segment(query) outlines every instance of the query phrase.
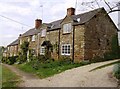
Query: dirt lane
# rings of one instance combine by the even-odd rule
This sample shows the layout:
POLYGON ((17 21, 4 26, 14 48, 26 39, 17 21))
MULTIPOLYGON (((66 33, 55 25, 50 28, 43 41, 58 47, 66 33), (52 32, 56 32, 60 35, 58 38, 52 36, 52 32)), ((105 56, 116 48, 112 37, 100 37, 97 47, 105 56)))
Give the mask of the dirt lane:
POLYGON ((89 70, 90 70, 97 67, 98 66, 113 62, 113 61, 117 61, 115 60, 111 61, 98 63, 94 63, 86 66, 76 68, 69 70, 66 71, 59 74, 57 74, 51 77, 44 79, 40 79, 37 77, 33 75, 26 73, 23 72, 13 66, 8 65, 4 65, 8 67, 17 74, 21 76, 23 77, 21 78, 24 82, 21 83, 20 86, 29 87, 115 87, 117 86, 117 82, 115 80, 112 76, 112 73, 113 65, 108 67, 103 68, 95 71, 89 72, 89 70))

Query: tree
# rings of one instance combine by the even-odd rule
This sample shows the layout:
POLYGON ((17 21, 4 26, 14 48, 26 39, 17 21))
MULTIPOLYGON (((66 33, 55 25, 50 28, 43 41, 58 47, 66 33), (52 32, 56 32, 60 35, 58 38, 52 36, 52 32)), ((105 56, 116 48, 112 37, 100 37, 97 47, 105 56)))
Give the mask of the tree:
POLYGON ((101 7, 100 2, 104 2, 105 6, 106 4, 108 8, 108 11, 107 9, 108 14, 113 12, 120 11, 120 8, 115 9, 117 8, 116 7, 120 6, 120 2, 119 1, 113 2, 109 2, 110 0, 105 1, 107 0, 92 0, 89 2, 82 2, 81 5, 86 6, 88 8, 94 9, 95 8, 100 8, 101 7))

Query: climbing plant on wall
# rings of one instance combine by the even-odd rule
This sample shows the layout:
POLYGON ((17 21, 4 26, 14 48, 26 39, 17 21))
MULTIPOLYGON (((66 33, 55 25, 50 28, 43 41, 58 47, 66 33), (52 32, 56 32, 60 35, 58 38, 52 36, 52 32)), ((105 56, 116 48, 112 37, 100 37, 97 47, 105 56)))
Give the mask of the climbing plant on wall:
POLYGON ((21 49, 18 59, 20 63, 22 63, 26 61, 27 59, 27 54, 29 47, 29 42, 25 41, 21 44, 20 49, 21 47, 21 49))

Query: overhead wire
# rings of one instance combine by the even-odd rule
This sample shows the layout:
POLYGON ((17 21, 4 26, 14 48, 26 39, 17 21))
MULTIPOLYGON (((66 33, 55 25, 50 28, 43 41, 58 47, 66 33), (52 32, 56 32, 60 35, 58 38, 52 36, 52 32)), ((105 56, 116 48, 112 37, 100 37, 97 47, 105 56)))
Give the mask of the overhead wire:
POLYGON ((4 18, 12 21, 25 26, 30 27, 29 25, 23 23, 18 21, 5 16, 1 15, 0 16, 1 17, 3 17, 4 18))

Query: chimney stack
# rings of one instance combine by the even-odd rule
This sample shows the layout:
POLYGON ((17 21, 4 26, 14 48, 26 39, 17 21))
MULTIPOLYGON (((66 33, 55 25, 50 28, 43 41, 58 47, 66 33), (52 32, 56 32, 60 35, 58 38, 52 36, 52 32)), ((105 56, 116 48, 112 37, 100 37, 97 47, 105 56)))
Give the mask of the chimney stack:
POLYGON ((21 34, 19 34, 19 37, 23 35, 21 34))
POLYGON ((42 20, 40 19, 36 19, 35 22, 35 28, 37 29, 41 26, 42 22, 42 20))
POLYGON ((67 11, 67 16, 70 16, 75 15, 75 8, 71 7, 72 8, 68 8, 67 11))

